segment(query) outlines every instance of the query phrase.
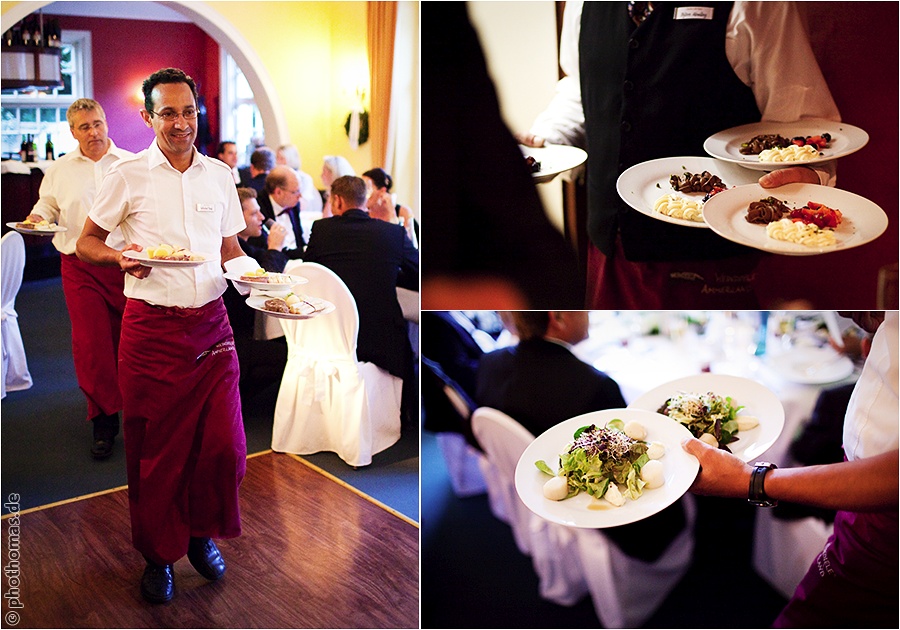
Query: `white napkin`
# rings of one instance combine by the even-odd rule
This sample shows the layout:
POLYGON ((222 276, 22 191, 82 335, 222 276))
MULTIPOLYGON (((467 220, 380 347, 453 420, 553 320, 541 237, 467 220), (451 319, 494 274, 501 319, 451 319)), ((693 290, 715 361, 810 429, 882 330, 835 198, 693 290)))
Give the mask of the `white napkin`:
MULTIPOLYGON (((262 267, 254 258, 247 256, 242 256, 225 261, 224 265, 226 272, 240 275, 245 272, 250 271, 254 271, 262 267)), ((233 287, 242 295, 249 295, 252 290, 249 286, 240 284, 236 282, 232 281, 233 287)))

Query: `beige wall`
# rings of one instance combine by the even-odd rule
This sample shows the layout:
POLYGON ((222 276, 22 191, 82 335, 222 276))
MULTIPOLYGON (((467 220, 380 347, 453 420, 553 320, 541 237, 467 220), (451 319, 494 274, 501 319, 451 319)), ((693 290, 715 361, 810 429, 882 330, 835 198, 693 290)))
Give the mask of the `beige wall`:
MULTIPOLYGON (((552 98, 558 76, 555 5, 552 1, 497 2, 491 1, 468 2, 470 18, 478 33, 500 101, 502 114, 511 131, 526 131, 552 98)), ((562 195, 561 184, 558 179, 538 186, 544 206, 552 222, 562 231, 562 195)))

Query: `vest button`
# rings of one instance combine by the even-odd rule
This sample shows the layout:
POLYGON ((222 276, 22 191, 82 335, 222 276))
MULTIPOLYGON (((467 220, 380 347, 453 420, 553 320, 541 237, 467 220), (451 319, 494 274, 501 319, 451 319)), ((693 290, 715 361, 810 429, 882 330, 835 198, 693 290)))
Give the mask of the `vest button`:
POLYGON ((637 49, 640 45, 638 40, 634 38, 633 38, 629 40, 629 44, 630 48, 635 49, 637 49))
POLYGON ((627 132, 631 131, 632 127, 631 123, 627 121, 622 121, 620 125, 622 131, 627 132))
POLYGON ((623 86, 623 87, 626 92, 630 92, 633 90, 634 86, 633 82, 629 80, 625 80, 623 86))

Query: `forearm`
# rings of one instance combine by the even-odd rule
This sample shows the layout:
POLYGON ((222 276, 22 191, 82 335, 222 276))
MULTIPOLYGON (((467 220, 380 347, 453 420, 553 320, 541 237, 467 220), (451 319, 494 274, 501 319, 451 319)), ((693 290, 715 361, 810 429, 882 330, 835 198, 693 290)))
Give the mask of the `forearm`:
POLYGON ((898 450, 874 457, 832 464, 772 470, 765 477, 765 492, 770 498, 824 508, 857 511, 872 511, 898 507, 898 450))
POLYGON ((76 244, 76 254, 79 259, 85 262, 101 266, 120 266, 120 252, 108 246, 105 241, 109 233, 98 226, 88 217, 85 222, 82 232, 76 244))

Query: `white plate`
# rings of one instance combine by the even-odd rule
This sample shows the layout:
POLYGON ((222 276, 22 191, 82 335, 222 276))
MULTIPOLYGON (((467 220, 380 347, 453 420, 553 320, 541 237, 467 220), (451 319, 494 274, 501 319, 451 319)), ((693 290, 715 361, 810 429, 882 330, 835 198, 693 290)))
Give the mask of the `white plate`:
POLYGON ((191 261, 177 260, 149 259, 146 250, 140 252, 133 250, 127 250, 122 253, 124 257, 140 261, 144 266, 153 267, 194 267, 211 262, 218 262, 218 256, 212 258, 210 255, 194 252, 194 255, 203 257, 203 260, 189 260, 191 261))
POLYGON ((707 138, 703 149, 713 157, 735 163, 750 169, 766 171, 800 165, 812 165, 836 159, 856 152, 867 144, 869 137, 864 130, 848 124, 821 119, 806 119, 793 122, 762 122, 743 125, 719 132, 707 138), (833 137, 829 145, 821 151, 822 155, 816 159, 803 162, 760 162, 757 155, 745 155, 740 153, 741 144, 747 142, 757 135, 778 134, 789 139, 798 136, 811 136, 820 135, 827 132, 833 137))
POLYGON ((578 147, 563 145, 548 145, 541 147, 530 147, 519 145, 524 157, 531 156, 541 163, 541 170, 532 174, 535 183, 542 183, 549 182, 559 174, 577 167, 586 161, 587 153, 578 147))
POLYGON ((335 305, 325 300, 318 298, 312 298, 311 302, 318 310, 308 314, 302 314, 280 313, 264 309, 265 300, 272 299, 265 296, 253 296, 246 299, 246 304, 252 308, 265 314, 274 317, 282 319, 292 319, 296 320, 309 319, 321 315, 328 314, 335 310, 335 305))
MULTIPOLYGON (((755 428, 737 433, 738 440, 728 445, 729 449, 738 457, 747 462, 753 462, 772 445, 782 432, 784 424, 784 409, 780 401, 772 391, 755 381, 737 376, 705 373, 674 380, 659 386, 640 396, 630 404, 629 408, 657 411, 671 396, 679 392, 714 393, 718 395, 731 397, 734 405, 746 407, 738 414, 757 417, 760 423, 755 428)), ((681 423, 663 416, 675 425, 681 423)))
POLYGON ((260 289, 264 289, 276 291, 280 289, 289 289, 294 286, 307 283, 308 279, 301 276, 295 276, 288 274, 281 274, 290 276, 290 282, 280 283, 270 283, 266 282, 245 280, 241 279, 241 274, 233 272, 224 273, 224 278, 238 283, 244 285, 260 289))
POLYGON ((613 527, 641 520, 662 510, 676 501, 688 490, 699 470, 699 461, 682 449, 681 442, 691 435, 686 428, 659 414, 637 409, 610 409, 589 413, 566 420, 542 433, 524 451, 516 467, 515 484, 518 495, 529 509, 544 519, 567 526, 586 528, 600 528, 613 527), (552 470, 558 469, 559 457, 573 441, 574 432, 581 427, 593 424, 604 426, 615 417, 627 422, 633 420, 643 423, 648 433, 648 441, 659 441, 666 445, 666 454, 659 460, 664 466, 665 483, 661 487, 651 490, 645 489, 641 497, 636 500, 627 499, 622 507, 614 507, 602 500, 598 500, 583 492, 569 499, 554 501, 543 497, 543 485, 550 477, 536 468, 535 462, 543 459, 552 470))
POLYGON ((756 183, 734 188, 715 195, 704 206, 704 218, 713 231, 729 240, 765 251, 779 254, 800 256, 821 254, 848 249, 870 242, 879 236, 886 230, 888 223, 887 215, 877 204, 851 192, 815 184, 791 184, 772 189, 764 189, 756 183), (810 200, 841 211, 842 222, 835 231, 836 245, 819 248, 768 238, 765 225, 748 223, 745 218, 750 203, 773 195, 792 209, 805 206, 810 200))
POLYGON ((17 222, 6 223, 7 226, 22 234, 31 235, 40 235, 44 236, 48 235, 52 236, 58 233, 67 231, 67 227, 57 225, 51 228, 45 229, 31 229, 18 227, 17 222))
POLYGON ((683 176, 685 171, 695 174, 707 171, 719 177, 729 188, 758 181, 759 175, 731 163, 707 157, 686 156, 655 159, 632 166, 619 175, 616 186, 619 195, 629 206, 646 215, 658 220, 688 227, 708 228, 705 222, 700 222, 671 217, 654 210, 655 202, 665 194, 676 193, 686 198, 701 201, 707 193, 678 193, 672 189, 669 179, 673 175, 683 176))
POLYGON ((840 381, 852 375, 854 370, 854 365, 851 359, 845 355, 840 354, 830 347, 814 348, 798 348, 794 347, 778 355, 766 357, 765 363, 785 379, 795 383, 818 385, 840 381))

